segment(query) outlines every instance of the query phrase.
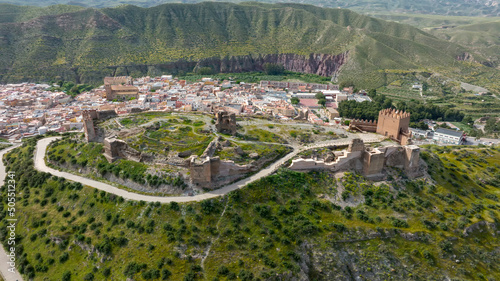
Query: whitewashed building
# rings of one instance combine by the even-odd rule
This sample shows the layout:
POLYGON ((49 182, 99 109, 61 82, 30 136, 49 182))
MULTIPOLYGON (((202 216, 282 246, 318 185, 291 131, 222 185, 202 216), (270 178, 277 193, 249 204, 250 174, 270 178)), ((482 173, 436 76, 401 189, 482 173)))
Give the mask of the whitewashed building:
POLYGON ((461 131, 452 130, 444 128, 439 128, 435 131, 434 135, 433 140, 439 143, 445 144, 460 145, 464 143, 465 139, 465 132, 461 131))

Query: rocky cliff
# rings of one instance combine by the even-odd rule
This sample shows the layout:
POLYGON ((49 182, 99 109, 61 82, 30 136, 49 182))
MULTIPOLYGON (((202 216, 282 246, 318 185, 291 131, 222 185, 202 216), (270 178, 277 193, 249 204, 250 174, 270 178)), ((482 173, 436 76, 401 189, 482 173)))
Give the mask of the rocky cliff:
POLYGON ((348 51, 338 55, 320 54, 312 53, 308 56, 289 53, 285 54, 252 55, 240 56, 228 56, 221 58, 217 57, 200 60, 196 65, 195 69, 202 67, 211 67, 215 72, 230 73, 235 73, 253 71, 264 71, 264 64, 269 63, 279 64, 283 65, 286 70, 297 72, 315 74, 323 76, 331 76, 337 73, 342 65, 348 60, 348 51))
POLYGON ((234 56, 214 57, 193 61, 180 60, 169 63, 150 65, 134 65, 112 66, 108 67, 111 76, 132 75, 139 73, 154 75, 164 73, 174 73, 195 71, 202 67, 210 67, 216 73, 237 73, 255 71, 264 71, 264 64, 269 63, 279 64, 283 65, 286 70, 296 72, 314 74, 324 76, 331 76, 339 73, 341 66, 345 64, 348 60, 348 51, 338 55, 320 54, 312 53, 307 56, 289 53, 285 54, 278 54, 234 56))

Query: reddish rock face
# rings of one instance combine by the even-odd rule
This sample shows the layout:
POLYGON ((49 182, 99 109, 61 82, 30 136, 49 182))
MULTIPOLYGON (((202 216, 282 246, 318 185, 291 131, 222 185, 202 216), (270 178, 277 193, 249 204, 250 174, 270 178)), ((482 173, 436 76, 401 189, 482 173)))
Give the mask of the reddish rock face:
POLYGON ((224 58, 217 57, 209 58, 201 60, 196 64, 195 69, 203 67, 211 67, 215 72, 230 73, 235 73, 253 71, 263 71, 265 63, 282 64, 286 70, 296 72, 315 74, 323 76, 331 76, 339 72, 340 67, 347 62, 348 56, 348 51, 337 55, 319 54, 310 53, 311 55, 283 54, 254 55, 223 57, 224 58))

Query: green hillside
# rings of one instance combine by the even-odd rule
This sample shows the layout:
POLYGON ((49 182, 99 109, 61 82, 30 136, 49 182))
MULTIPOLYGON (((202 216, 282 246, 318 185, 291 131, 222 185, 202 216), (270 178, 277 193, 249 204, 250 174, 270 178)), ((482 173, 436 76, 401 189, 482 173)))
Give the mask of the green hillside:
MULTIPOLYGON (((410 13, 416 13, 442 15, 475 16, 499 16, 500 12, 499 5, 495 5, 496 1, 482 0, 477 0, 473 1, 467 0, 441 1, 425 0, 421 1, 399 0, 391 0, 387 1, 379 0, 302 0, 301 3, 315 5, 323 7, 352 9, 364 13, 383 12, 410 13)), ((165 3, 172 3, 176 2, 189 3, 197 3, 203 0, 185 0, 181 1, 177 0, 90 0, 86 1, 80 0, 1 0, 1 2, 23 5, 47 6, 57 4, 66 4, 77 5, 87 7, 95 7, 99 8, 106 7, 112 7, 124 4, 130 4, 145 7, 150 7, 165 3)), ((262 0, 258 2, 275 3, 292 3, 298 1, 288 0, 262 0)), ((241 0, 234 0, 230 2, 244 2, 241 0)), ((220 0, 214 0, 217 2, 223 2, 220 0)))
MULTIPOLYGON (((422 157, 428 165, 429 177, 412 180, 405 178, 400 170, 393 170, 387 181, 376 185, 357 174, 346 173, 339 178, 327 172, 300 173, 282 169, 272 175, 223 197, 200 202, 163 204, 132 201, 34 170, 32 159, 36 139, 29 139, 24 146, 7 154, 4 159, 8 170, 14 172, 18 190, 16 201, 16 245, 17 269, 29 280, 172 280, 354 280, 356 275, 361 280, 498 280, 500 259, 498 234, 499 224, 500 148, 428 147, 422 149, 422 157)), ((3 188, 0 195, 3 210, 0 214, 0 239, 7 243, 7 189, 3 188)))
POLYGON ((64 13, 68 13, 77 11, 85 9, 83 7, 67 5, 56 5, 43 8, 34 6, 19 6, 8 4, 0 4, 0 23, 24 22, 29 20, 43 16, 56 15, 64 13))
POLYGON ((491 65, 496 67, 500 66, 500 19, 497 18, 497 21, 458 26, 442 29, 433 30, 432 33, 439 37, 450 41, 467 47, 484 57, 491 65))
POLYGON ((228 72, 259 70, 264 62, 285 63, 286 69, 298 72, 312 72, 323 75, 330 75, 340 68, 340 80, 354 80, 360 87, 379 86, 387 82, 386 71, 443 71, 450 76, 489 71, 480 65, 473 65, 457 62, 455 58, 462 56, 468 50, 458 45, 444 41, 410 26, 368 17, 343 9, 329 9, 297 4, 262 4, 251 2, 240 4, 206 2, 194 5, 182 4, 167 4, 151 8, 141 8, 129 5, 103 9, 83 9, 61 6, 38 9, 22 7, 3 9, 15 11, 2 18, 0 26, 0 82, 60 79, 91 83, 100 82, 105 75, 136 75, 188 72, 200 66, 211 66, 215 71, 228 72), (326 58, 311 54, 321 54, 331 56, 326 58))

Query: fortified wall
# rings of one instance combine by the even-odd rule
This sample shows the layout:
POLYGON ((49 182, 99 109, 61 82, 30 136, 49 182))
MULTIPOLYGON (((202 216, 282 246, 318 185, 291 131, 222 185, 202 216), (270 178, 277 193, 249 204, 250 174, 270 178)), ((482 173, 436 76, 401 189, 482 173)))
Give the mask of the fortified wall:
POLYGON ((97 135, 96 130, 94 126, 93 120, 96 115, 96 111, 94 110, 92 111, 83 111, 82 115, 84 128, 85 138, 87 142, 95 142, 97 139, 97 135))
POLYGON ((236 164, 232 161, 222 160, 218 157, 212 157, 208 156, 205 158, 200 158, 196 156, 193 156, 190 161, 190 170, 191 182, 199 187, 208 188, 214 188, 217 183, 228 183, 241 177, 247 173, 255 171, 255 167, 252 165, 240 165, 236 164))
POLYGON ((256 170, 255 165, 240 165, 228 160, 222 160, 218 157, 213 157, 214 154, 217 148, 220 144, 221 138, 219 137, 213 140, 206 148, 201 157, 195 156, 191 157, 189 165, 190 174, 192 183, 200 187, 207 188, 213 188, 219 185, 233 181, 243 176, 248 173, 256 170))
POLYGON ((349 129, 352 130, 368 132, 376 132, 377 130, 377 121, 369 120, 371 121, 356 119, 355 119, 351 121, 349 125, 349 129))
POLYGON ((406 175, 410 178, 418 177, 422 174, 419 168, 420 154, 420 149, 417 145, 397 146, 391 146, 376 148, 366 147, 361 139, 353 139, 347 150, 335 152, 336 160, 329 162, 323 160, 307 159, 294 159, 288 169, 297 170, 329 170, 334 172, 351 170, 358 172, 371 179, 380 179, 384 178, 383 171, 384 167, 394 167, 403 169, 406 175))

